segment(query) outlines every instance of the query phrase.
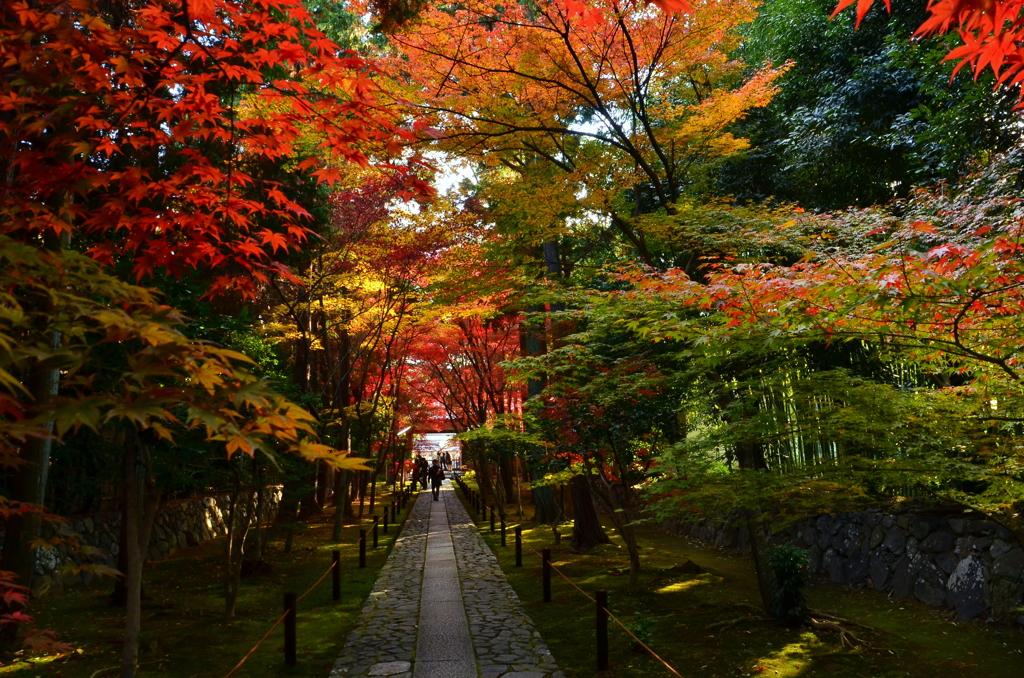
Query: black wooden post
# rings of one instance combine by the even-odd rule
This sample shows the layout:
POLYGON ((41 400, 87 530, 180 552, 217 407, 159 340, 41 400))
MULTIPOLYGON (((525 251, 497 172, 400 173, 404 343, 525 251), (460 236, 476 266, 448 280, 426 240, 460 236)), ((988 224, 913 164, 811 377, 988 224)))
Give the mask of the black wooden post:
POLYGON ((385 505, 383 512, 382 518, 383 524, 383 533, 387 535, 389 531, 388 518, 388 509, 385 505))
POLYGON ((374 549, 378 548, 379 536, 379 531, 378 527, 379 521, 379 517, 375 517, 373 522, 372 531, 372 546, 374 549))
POLYGON ((492 506, 490 509, 490 531, 492 534, 495 530, 495 511, 492 506))
POLYGON ((359 548, 359 568, 366 568, 366 529, 360 529, 359 548))
POLYGON ((371 476, 370 496, 369 509, 370 513, 374 512, 375 498, 375 493, 377 482, 377 475, 375 471, 371 476))
POLYGON ((545 547, 542 551, 543 579, 543 598, 544 602, 551 602, 551 550, 545 547))
POLYGON ((501 546, 503 547, 507 546, 506 537, 506 523, 504 518, 502 516, 500 524, 501 546))
POLYGON ((597 671, 604 671, 608 670, 608 613, 607 606, 608 598, 607 591, 603 590, 596 591, 596 623, 597 645, 597 671))
POLYGON ((296 666, 296 603, 297 597, 295 593, 284 593, 284 606, 286 614, 284 621, 284 631, 285 641, 284 645, 285 657, 285 664, 290 667, 296 666))
POLYGON ((515 528, 515 561, 516 567, 522 567, 522 527, 517 525, 515 528))
POLYGON ((333 585, 332 598, 336 601, 340 600, 341 594, 341 583, 340 560, 340 550, 332 550, 332 583, 333 585))

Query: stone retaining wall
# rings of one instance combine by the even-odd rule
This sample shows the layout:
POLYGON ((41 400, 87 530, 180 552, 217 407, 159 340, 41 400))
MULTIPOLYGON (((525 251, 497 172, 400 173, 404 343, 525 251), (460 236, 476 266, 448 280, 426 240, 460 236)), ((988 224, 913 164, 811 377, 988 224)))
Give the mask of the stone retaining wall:
MULTIPOLYGON (((959 620, 979 618, 1024 624, 1024 551, 1009 530, 993 522, 966 515, 951 516, 920 512, 886 514, 879 511, 820 515, 772 535, 771 544, 791 543, 807 550, 812 574, 827 578, 834 583, 856 587, 869 587, 902 598, 914 598, 930 606, 951 608, 959 620)), ((749 553, 749 532, 736 515, 725 521, 702 520, 693 522, 668 521, 664 525, 669 531, 720 547, 749 553)))
MULTIPOLYGON (((148 557, 152 560, 163 558, 177 551, 227 534, 226 518, 229 505, 229 495, 175 501, 162 506, 157 510, 148 550, 148 557)), ((35 570, 36 575, 50 574, 69 559, 76 564, 81 564, 83 560, 116 568, 119 543, 121 512, 108 512, 69 519, 69 529, 80 535, 82 544, 93 548, 89 554, 69 554, 69 550, 61 544, 48 551, 39 549, 35 570)), ((277 513, 281 492, 280 487, 270 487, 265 494, 264 521, 272 521, 277 513)), ((84 571, 74 579, 88 583, 94 575, 84 571)), ((52 530, 44 530, 44 537, 52 536, 52 530)))

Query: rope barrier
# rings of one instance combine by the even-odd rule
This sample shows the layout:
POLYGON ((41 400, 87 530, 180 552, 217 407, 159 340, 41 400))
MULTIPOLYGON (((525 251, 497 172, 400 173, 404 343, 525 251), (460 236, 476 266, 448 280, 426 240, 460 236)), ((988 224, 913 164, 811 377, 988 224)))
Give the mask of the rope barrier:
POLYGON ((266 633, 225 677, 226 678, 231 678, 245 663, 249 658, 269 637, 274 630, 283 622, 290 612, 286 610, 282 615, 266 633))
MULTIPOLYGON (((614 622, 628 634, 636 643, 642 647, 652 656, 656 659, 677 678, 684 678, 679 672, 641 640, 609 610, 605 606, 604 610, 614 622)), ((549 561, 550 567, 585 597, 596 605, 597 601, 573 581, 557 567, 549 561)), ((481 503, 485 512, 493 509, 482 502, 481 503)), ((538 556, 543 556, 533 548, 527 549, 538 556)), ((466 490, 466 486, 461 481, 459 485, 461 489, 466 490)))
MULTIPOLYGON (((226 674, 224 678, 231 678, 269 637, 276 628, 281 625, 290 612, 287 609, 282 615, 270 628, 266 633, 232 669, 226 674)), ((332 562, 331 566, 326 570, 322 576, 299 597, 295 600, 299 603, 315 589, 331 574, 336 564, 332 562)), ((361 540, 358 540, 346 549, 339 552, 339 557, 346 555, 355 549, 359 544, 361 540)))
MULTIPOLYGON (((650 648, 647 644, 642 641, 607 608, 603 608, 610 618, 630 636, 633 640, 647 651, 652 656, 664 665, 672 674, 678 678, 683 678, 681 674, 650 648)), ((548 561, 551 568, 590 601, 596 604, 596 599, 586 592, 566 575, 553 563, 548 561)), ((531 552, 539 556, 543 555, 530 547, 531 552)))
MULTIPOLYGON (((679 672, 641 640, 607 608, 603 608, 610 618, 632 638, 636 643, 642 647, 652 656, 656 659, 677 678, 684 678, 679 672)), ((551 568, 590 601, 597 604, 596 600, 574 582, 549 560, 549 564, 551 568)), ((493 509, 482 502, 484 513, 493 509)), ((531 548, 527 549, 536 555, 540 556, 543 555, 531 548)), ((465 492, 465 487, 460 482, 460 486, 465 492)))
MULTIPOLYGON (((325 572, 302 596, 298 597, 296 602, 301 602, 306 597, 330 575, 335 566, 332 561, 332 564, 325 572)), ((358 540, 353 544, 349 548, 339 552, 339 557, 346 555, 354 549, 358 545, 359 541, 358 540)))

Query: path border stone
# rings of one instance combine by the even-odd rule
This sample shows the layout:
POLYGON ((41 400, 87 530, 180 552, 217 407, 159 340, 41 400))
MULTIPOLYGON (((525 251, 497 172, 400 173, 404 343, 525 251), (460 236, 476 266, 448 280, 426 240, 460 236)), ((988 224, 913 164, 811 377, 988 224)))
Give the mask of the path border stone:
POLYGON ((422 577, 428 535, 430 508, 429 496, 421 494, 414 504, 387 560, 382 568, 372 591, 364 604, 359 620, 347 639, 342 653, 332 667, 329 678, 384 676, 399 678, 411 678, 410 666, 414 656, 420 605, 422 577))
POLYGON ((439 502, 433 502, 429 492, 420 493, 341 653, 329 674, 330 678, 368 678, 382 676, 393 678, 565 678, 501 569, 497 559, 480 534, 448 481, 444 482, 439 502))
POLYGON ((455 492, 450 491, 443 494, 446 503, 456 560, 458 564, 463 599, 479 667, 479 678, 565 678, 539 632, 525 612, 517 595, 510 585, 496 557, 484 540, 455 492))

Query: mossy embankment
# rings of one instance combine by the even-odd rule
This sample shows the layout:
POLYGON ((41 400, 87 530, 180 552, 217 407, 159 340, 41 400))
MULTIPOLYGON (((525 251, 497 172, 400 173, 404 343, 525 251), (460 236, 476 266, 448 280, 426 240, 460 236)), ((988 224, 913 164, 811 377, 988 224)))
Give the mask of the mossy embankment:
MULTIPOLYGON (((393 524, 386 536, 381 531, 377 550, 368 543, 366 568, 358 568, 358 529, 369 529, 373 518, 367 512, 361 521, 346 525, 341 542, 331 542, 333 507, 301 523, 290 553, 283 553, 283 534, 272 533, 268 543, 267 568, 243 579, 235 619, 225 620, 222 578, 224 540, 219 538, 175 553, 164 560, 147 563, 144 575, 142 642, 139 675, 170 676, 177 678, 221 678, 229 672, 282 614, 284 592, 302 594, 330 568, 333 549, 343 550, 341 600, 334 601, 329 576, 297 606, 297 666, 284 667, 282 629, 278 628, 235 675, 239 678, 298 677, 325 677, 356 621, 398 531, 393 524)), ((0 676, 46 676, 54 678, 89 678, 120 663, 123 611, 109 603, 111 580, 51 593, 31 606, 36 628, 51 629, 79 650, 71 655, 38 657, 27 661, 22 657, 8 657, 0 667, 0 676)), ((392 499, 386 494, 381 497, 376 513, 392 499)), ((401 521, 412 506, 410 500, 401 521)), ((118 675, 115 670, 100 675, 118 675)))
MULTIPOLYGON (((612 529, 606 527, 613 542, 585 554, 571 554, 568 537, 555 545, 552 529, 524 523, 524 566, 516 569, 511 522, 506 548, 484 520, 477 522, 510 581, 567 676, 577 678, 596 676, 594 604, 557 575, 553 576, 553 601, 542 603, 541 558, 533 552, 550 547, 554 565, 589 594, 600 589, 609 591, 609 606, 623 622, 651 628, 650 647, 687 678, 719 678, 748 675, 794 678, 830 677, 841 678, 942 678, 964 676, 999 678, 1024 675, 1024 635, 1017 629, 951 621, 944 613, 915 602, 889 598, 875 591, 815 582, 808 587, 811 608, 849 620, 848 628, 867 644, 852 648, 843 646, 837 633, 788 628, 769 621, 757 621, 760 600, 751 563, 742 557, 702 547, 649 525, 639 528, 643 568, 640 594, 628 594, 628 559, 625 548, 612 529), (704 571, 688 575, 681 566, 690 560, 704 571), (714 624, 743 619, 723 629, 714 624)), ((610 669, 604 678, 643 678, 673 675, 654 658, 634 651, 632 640, 613 624, 610 631, 610 669)), ((514 516, 517 508, 510 504, 507 515, 514 516)))

